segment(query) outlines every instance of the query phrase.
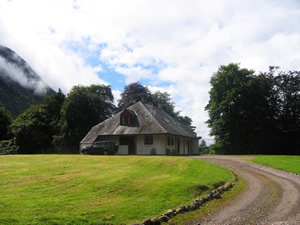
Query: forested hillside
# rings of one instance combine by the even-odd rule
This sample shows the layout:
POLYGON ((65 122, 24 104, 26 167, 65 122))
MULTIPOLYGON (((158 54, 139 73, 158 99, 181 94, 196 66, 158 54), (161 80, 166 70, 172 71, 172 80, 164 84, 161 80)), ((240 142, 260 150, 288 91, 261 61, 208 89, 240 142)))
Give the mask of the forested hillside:
POLYGON ((41 78, 28 64, 28 63, 12 50, 6 47, 0 45, 0 105, 6 108, 11 114, 14 118, 18 115, 23 112, 33 104, 40 104, 46 102, 46 98, 56 93, 50 88, 41 78))

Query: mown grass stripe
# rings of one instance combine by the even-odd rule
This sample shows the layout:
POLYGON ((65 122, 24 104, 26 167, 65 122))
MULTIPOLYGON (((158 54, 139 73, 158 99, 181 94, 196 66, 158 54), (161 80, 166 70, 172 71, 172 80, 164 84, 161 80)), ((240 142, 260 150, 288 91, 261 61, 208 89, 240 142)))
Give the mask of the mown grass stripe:
POLYGON ((274 168, 285 171, 294 173, 300 175, 300 156, 296 156, 276 155, 262 155, 260 156, 255 156, 251 161, 259 164, 274 168))
POLYGON ((55 155, 14 155, 12 156, 0 156, 0 224, 127 224, 139 222, 144 219, 161 215, 165 210, 188 204, 196 197, 201 194, 201 187, 206 187, 213 190, 215 183, 224 183, 234 179, 233 174, 229 171, 213 164, 188 158, 176 157, 108 156, 55 155))

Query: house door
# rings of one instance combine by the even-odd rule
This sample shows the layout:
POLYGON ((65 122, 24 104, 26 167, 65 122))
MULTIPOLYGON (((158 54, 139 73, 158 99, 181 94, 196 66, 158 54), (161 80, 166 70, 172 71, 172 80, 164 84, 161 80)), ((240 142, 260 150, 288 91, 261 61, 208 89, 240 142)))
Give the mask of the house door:
POLYGON ((128 154, 130 155, 134 155, 136 154, 135 143, 135 136, 121 136, 120 139, 120 145, 127 145, 128 147, 128 154))

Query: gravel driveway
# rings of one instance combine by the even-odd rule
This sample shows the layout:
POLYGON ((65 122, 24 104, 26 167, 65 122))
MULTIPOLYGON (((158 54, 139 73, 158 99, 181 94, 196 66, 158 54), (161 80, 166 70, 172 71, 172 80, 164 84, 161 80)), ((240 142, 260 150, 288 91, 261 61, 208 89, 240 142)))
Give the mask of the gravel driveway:
POLYGON ((244 178, 247 182, 247 188, 243 193, 234 200, 216 212, 212 213, 207 217, 195 221, 190 224, 233 224, 258 224, 291 225, 295 224, 300 225, 300 176, 252 163, 247 162, 237 157, 223 156, 199 156, 193 158, 218 164, 227 168, 244 178))

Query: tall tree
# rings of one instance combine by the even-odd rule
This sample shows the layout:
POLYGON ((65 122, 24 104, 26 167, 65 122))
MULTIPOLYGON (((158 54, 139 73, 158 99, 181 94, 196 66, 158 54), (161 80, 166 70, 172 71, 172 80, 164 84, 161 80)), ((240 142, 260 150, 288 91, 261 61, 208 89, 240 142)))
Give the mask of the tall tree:
POLYGON ((211 79, 210 101, 206 108, 210 117, 207 122, 211 130, 211 135, 215 136, 216 144, 214 147, 219 153, 230 154, 300 154, 300 143, 299 139, 300 133, 300 72, 296 71, 282 72, 278 72, 279 67, 271 67, 268 73, 260 73, 257 77, 252 70, 240 69, 238 64, 230 64, 227 66, 221 66, 211 79))
POLYGON ((162 108, 162 109, 170 115, 174 117, 175 117, 175 104, 172 100, 171 96, 167 92, 163 92, 157 91, 151 96, 153 97, 153 101, 154 105, 158 106, 159 104, 162 108))
POLYGON ((210 149, 207 145, 205 140, 203 139, 202 139, 199 146, 199 150, 200 154, 208 154, 210 150, 210 149))
POLYGON ((114 113, 115 109, 113 102, 114 99, 111 90, 110 86, 100 85, 92 85, 87 87, 83 86, 77 86, 73 87, 63 104, 61 112, 62 120, 61 134, 55 138, 55 143, 70 147, 77 150, 78 144, 81 140, 91 128, 93 126, 103 121, 108 118, 114 113))
POLYGON ((47 118, 48 124, 52 127, 53 133, 52 135, 54 135, 58 133, 60 128, 59 124, 61 120, 61 110, 64 103, 66 97, 65 96, 63 92, 62 92, 60 88, 59 90, 56 94, 52 96, 47 99, 47 104, 45 105, 45 109, 47 113, 47 118))
POLYGON ((133 83, 126 86, 123 93, 121 93, 121 99, 119 100, 118 109, 120 111, 139 101, 149 102, 153 102, 155 106, 160 106, 163 110, 176 119, 184 125, 193 130, 195 130, 195 128, 192 124, 192 120, 190 117, 186 116, 182 116, 180 115, 180 111, 175 111, 175 104, 172 100, 171 95, 166 92, 162 92, 158 91, 153 94, 151 93, 147 87, 145 87, 137 82, 138 83, 133 83))
POLYGON ((8 139, 10 135, 9 134, 9 127, 12 122, 12 117, 9 111, 7 110, 2 106, 0 106, 0 140, 8 139))
POLYGON ((55 153, 52 143, 53 136, 59 131, 60 111, 65 97, 63 93, 59 90, 56 94, 47 99, 47 104, 43 105, 33 105, 23 113, 18 116, 13 122, 11 128, 14 135, 16 144, 19 146, 18 153, 55 153))
POLYGON ((280 154, 300 154, 300 142, 299 138, 300 134, 300 71, 291 71, 285 72, 279 71, 279 67, 274 67, 273 65, 267 73, 261 73, 260 75, 266 82, 269 86, 270 94, 268 97, 268 106, 272 109, 271 114, 274 126, 270 129, 270 133, 272 136, 272 142, 271 144, 273 153, 280 154))
POLYGON ((170 115, 175 118, 181 123, 194 131, 196 127, 195 128, 192 124, 192 120, 190 117, 186 116, 181 116, 180 113, 182 112, 178 111, 175 111, 175 104, 172 99, 170 95, 166 92, 162 92, 158 91, 152 95, 154 104, 157 106, 160 105, 165 112, 166 112, 170 115))
POLYGON ((152 102, 153 100, 152 95, 148 88, 142 85, 138 82, 134 83, 132 83, 126 86, 125 85, 124 91, 125 92, 121 93, 121 98, 118 103, 118 110, 120 111, 139 101, 152 102))
POLYGON ((209 93, 210 95, 210 100, 205 109, 208 111, 210 119, 207 122, 211 130, 210 134, 215 137, 217 143, 222 146, 222 153, 228 154, 247 153, 254 153, 258 150, 257 139, 259 136, 260 125, 259 125, 263 111, 261 113, 261 108, 266 102, 263 90, 260 86, 263 84, 254 74, 254 70, 241 69, 238 64, 228 64, 230 65, 220 67, 217 73, 213 75, 210 82, 212 87, 209 93))
POLYGON ((24 154, 43 153, 51 146, 52 138, 51 132, 51 128, 47 120, 47 113, 44 105, 31 105, 31 107, 17 117, 13 122, 11 126, 12 132, 16 139, 16 143, 19 147, 18 153, 24 154))
POLYGON ((177 112, 176 113, 175 118, 181 123, 193 131, 195 131, 196 127, 192 125, 192 121, 193 122, 191 118, 187 116, 182 116, 180 115, 180 111, 179 111, 177 112))

